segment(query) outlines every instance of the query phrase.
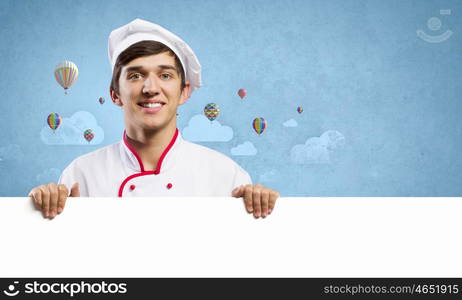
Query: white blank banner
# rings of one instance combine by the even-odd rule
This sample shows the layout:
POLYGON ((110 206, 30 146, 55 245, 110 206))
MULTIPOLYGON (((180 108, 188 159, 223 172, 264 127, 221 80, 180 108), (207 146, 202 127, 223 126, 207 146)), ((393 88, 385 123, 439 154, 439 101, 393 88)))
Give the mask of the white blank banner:
POLYGON ((233 198, 153 198, 69 198, 64 212, 53 220, 43 219, 40 212, 34 210, 30 198, 0 198, 0 221, 1 235, 0 258, 0 277, 305 277, 462 277, 462 198, 279 198, 274 213, 265 219, 255 219, 245 212, 242 200, 233 198))

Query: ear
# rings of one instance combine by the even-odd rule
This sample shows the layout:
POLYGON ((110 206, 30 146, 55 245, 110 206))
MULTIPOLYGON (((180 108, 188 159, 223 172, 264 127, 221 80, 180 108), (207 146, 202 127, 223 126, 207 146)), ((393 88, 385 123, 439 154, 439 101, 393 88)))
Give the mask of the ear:
POLYGON ((123 106, 123 104, 121 100, 119 95, 112 89, 110 87, 110 95, 113 103, 118 106, 123 106))
POLYGON ((180 102, 179 100, 179 105, 181 105, 187 102, 188 98, 189 99, 192 92, 191 90, 191 86, 189 81, 186 81, 185 83, 185 87, 183 89, 181 93, 180 102))

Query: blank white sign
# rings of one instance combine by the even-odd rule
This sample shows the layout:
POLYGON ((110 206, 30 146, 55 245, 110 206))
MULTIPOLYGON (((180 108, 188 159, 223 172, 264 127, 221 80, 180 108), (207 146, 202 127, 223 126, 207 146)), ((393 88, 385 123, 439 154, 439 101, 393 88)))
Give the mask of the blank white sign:
POLYGON ((69 198, 64 212, 53 220, 43 219, 40 212, 34 210, 30 198, 0 198, 0 221, 1 235, 0 258, 0 277, 285 277, 462 277, 461 241, 462 219, 462 198, 280 198, 273 213, 265 219, 256 219, 246 213, 241 199, 229 198, 153 198, 69 198))

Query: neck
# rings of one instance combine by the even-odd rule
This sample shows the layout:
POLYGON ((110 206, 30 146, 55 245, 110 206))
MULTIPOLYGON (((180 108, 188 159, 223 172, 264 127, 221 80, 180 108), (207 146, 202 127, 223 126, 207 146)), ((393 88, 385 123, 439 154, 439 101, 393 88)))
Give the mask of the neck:
POLYGON ((126 132, 127 140, 131 146, 135 148, 136 151, 143 163, 145 170, 155 170, 160 157, 170 142, 174 135, 176 130, 176 126, 169 126, 160 130, 136 129, 127 127, 126 132))

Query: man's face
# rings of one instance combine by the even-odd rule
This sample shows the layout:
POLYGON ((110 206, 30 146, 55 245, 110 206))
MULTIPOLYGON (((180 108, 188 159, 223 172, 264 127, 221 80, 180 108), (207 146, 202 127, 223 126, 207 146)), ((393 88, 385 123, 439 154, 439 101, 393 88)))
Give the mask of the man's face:
POLYGON ((159 130, 170 127, 176 127, 176 115, 177 107, 186 102, 190 95, 190 85, 187 81, 185 88, 181 91, 181 78, 175 65, 175 59, 169 52, 136 58, 122 68, 119 80, 119 95, 111 90, 111 96, 115 104, 123 107, 126 127, 135 130, 139 129, 152 130, 159 130))

